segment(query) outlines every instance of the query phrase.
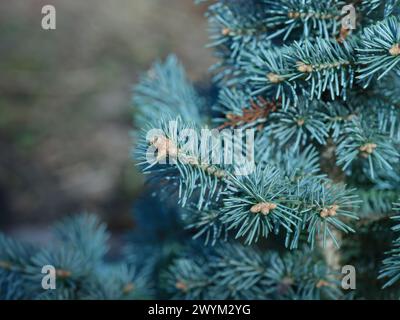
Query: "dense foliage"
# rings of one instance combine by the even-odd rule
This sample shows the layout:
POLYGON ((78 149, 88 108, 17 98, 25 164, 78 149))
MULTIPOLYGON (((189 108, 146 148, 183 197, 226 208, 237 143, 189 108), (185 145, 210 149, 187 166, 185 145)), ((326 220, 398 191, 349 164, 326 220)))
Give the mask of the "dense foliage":
MULTIPOLYGON (((116 265, 104 261, 106 232, 90 215, 68 220, 56 228, 60 244, 50 249, 30 248, 6 238, 0 239, 0 297, 5 298, 116 298, 245 299, 295 299, 400 298, 400 246, 398 218, 400 191, 400 10, 398 0, 351 1, 322 0, 219 0, 210 2, 207 14, 210 23, 211 43, 219 62, 212 68, 214 78, 209 90, 199 90, 189 82, 175 55, 155 64, 134 89, 136 139, 133 156, 148 178, 147 197, 137 204, 137 230, 128 236, 130 245, 126 249, 126 263, 116 265), (206 127, 221 131, 254 129, 254 168, 244 168, 236 163, 226 163, 221 155, 211 163, 204 160, 201 147, 187 148, 187 131, 200 135, 206 127), (52 263, 58 270, 59 289, 48 293, 38 289, 39 266, 52 263), (341 288, 341 268, 345 265, 353 265, 357 272, 357 290, 347 291, 341 288), (347 29, 341 24, 345 4, 353 4, 356 12, 356 29, 347 29), (148 132, 157 129, 157 135, 149 139, 148 132), (148 154, 156 154, 151 162, 148 154), (242 169, 252 169, 242 175, 242 169)), ((212 150, 207 150, 206 160, 213 156, 212 150)))

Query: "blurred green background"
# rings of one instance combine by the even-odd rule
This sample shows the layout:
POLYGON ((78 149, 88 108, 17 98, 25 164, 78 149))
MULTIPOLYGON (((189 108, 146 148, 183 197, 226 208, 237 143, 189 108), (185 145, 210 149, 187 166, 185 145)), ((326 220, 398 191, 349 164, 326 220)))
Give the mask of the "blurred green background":
POLYGON ((207 69, 213 62, 210 51, 204 47, 208 40, 206 21, 203 16, 205 6, 195 6, 192 0, 85 0, 78 1, 60 0, 14 0, 0 1, 0 231, 7 231, 31 238, 42 234, 42 229, 64 215, 84 211, 96 212, 115 230, 123 230, 131 226, 131 206, 141 189, 142 179, 135 169, 130 153, 133 143, 129 135, 132 125, 131 95, 133 86, 141 72, 146 71, 154 60, 165 57, 171 52, 176 53, 183 63, 192 81, 205 81, 209 76, 207 69), (57 30, 50 31, 41 29, 41 7, 47 4, 53 4, 57 11, 57 30))

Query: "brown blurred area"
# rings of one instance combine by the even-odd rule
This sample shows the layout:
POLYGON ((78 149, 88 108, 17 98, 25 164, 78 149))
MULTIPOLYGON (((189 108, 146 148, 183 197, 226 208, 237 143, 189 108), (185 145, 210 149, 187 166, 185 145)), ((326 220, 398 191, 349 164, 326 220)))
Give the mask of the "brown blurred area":
POLYGON ((170 53, 176 53, 185 66, 192 81, 203 80, 208 77, 207 69, 213 62, 210 51, 204 47, 208 40, 206 20, 203 16, 205 6, 195 6, 191 0, 83 0, 79 1, 57 0, 15 0, 0 2, 0 210, 0 230, 25 230, 47 226, 62 216, 76 212, 91 211, 98 213, 114 228, 129 228, 132 202, 142 188, 142 180, 130 158, 130 153, 133 143, 129 135, 132 125, 131 95, 133 86, 141 72, 145 71, 153 61, 170 53), (57 11, 57 29, 52 31, 41 29, 41 7, 47 4, 53 4, 57 11))

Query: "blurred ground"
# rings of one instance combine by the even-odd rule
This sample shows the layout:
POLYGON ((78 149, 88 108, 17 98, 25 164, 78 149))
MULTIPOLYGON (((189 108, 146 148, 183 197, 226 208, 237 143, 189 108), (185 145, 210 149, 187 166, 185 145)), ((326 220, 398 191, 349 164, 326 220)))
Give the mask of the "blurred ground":
POLYGON ((132 116, 130 107, 132 87, 140 73, 148 68, 153 60, 164 57, 171 52, 177 53, 187 69, 192 80, 203 80, 207 76, 207 69, 213 62, 210 51, 203 47, 207 42, 206 22, 203 16, 204 7, 196 7, 191 0, 86 0, 82 1, 50 0, 14 0, 0 2, 0 224, 0 230, 17 226, 23 230, 33 225, 47 225, 64 215, 85 210, 97 212, 115 228, 128 226, 132 201, 140 190, 141 178, 136 171, 129 155, 132 144, 129 134, 132 116), (57 29, 53 31, 41 30, 41 7, 46 4, 53 4, 57 11, 57 29))

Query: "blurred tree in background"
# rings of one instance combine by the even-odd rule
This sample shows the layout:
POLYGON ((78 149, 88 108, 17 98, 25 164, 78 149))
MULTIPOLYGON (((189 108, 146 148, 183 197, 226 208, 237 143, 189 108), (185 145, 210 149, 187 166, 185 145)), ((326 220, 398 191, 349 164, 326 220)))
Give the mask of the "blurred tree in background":
POLYGON ((203 17, 204 8, 194 6, 189 0, 168 0, 168 6, 164 6, 165 0, 118 0, 114 1, 98 0, 75 1, 47 0, 0 1, 0 71, 0 227, 37 223, 46 224, 66 214, 84 209, 96 211, 106 217, 113 214, 113 226, 127 225, 126 221, 131 205, 141 183, 141 179, 129 159, 131 120, 130 112, 131 86, 140 70, 146 69, 153 60, 174 50, 189 67, 188 72, 193 81, 206 77, 208 66, 212 64, 211 54, 203 47, 207 40, 206 23, 203 17), (53 31, 42 30, 40 23, 42 18, 41 7, 47 4, 53 4, 57 11, 57 29, 53 31))

